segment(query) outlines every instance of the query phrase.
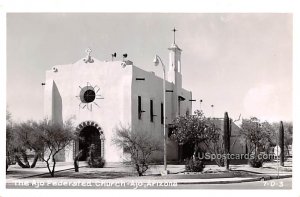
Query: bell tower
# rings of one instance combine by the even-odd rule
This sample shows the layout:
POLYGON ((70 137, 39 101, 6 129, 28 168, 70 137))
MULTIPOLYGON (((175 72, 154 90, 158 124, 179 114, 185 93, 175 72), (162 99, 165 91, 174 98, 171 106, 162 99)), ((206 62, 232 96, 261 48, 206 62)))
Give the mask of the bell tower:
POLYGON ((169 65, 168 69, 167 80, 172 83, 177 87, 181 89, 182 88, 182 84, 181 65, 181 54, 182 50, 176 45, 175 40, 175 34, 177 30, 175 28, 172 30, 174 33, 174 40, 171 46, 168 48, 169 52, 169 65))
POLYGON ((172 104, 172 118, 174 118, 178 115, 180 115, 180 102, 182 101, 183 97, 181 96, 182 84, 181 64, 181 54, 182 50, 176 45, 175 40, 175 34, 177 30, 175 28, 172 30, 174 33, 174 40, 171 46, 168 48, 169 52, 169 65, 167 71, 167 81, 168 81, 173 84, 172 104))

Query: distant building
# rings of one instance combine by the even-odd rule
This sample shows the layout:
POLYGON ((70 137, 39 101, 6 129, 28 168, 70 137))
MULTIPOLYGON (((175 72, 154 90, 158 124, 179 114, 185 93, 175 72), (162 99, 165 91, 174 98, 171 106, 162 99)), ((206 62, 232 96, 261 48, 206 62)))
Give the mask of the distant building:
MULTIPOLYGON (((242 138, 241 133, 241 128, 232 121, 230 121, 230 133, 229 131, 230 139, 230 154, 237 154, 241 155, 243 154, 247 154, 248 152, 246 144, 245 139, 242 138)), ((195 150, 194 144, 188 143, 187 143, 182 146, 179 146, 179 153, 180 151, 179 158, 182 160, 193 157, 195 150)), ((213 122, 216 127, 220 129, 220 133, 221 133, 220 137, 220 141, 218 145, 220 145, 221 148, 222 146, 222 140, 224 132, 224 119, 222 118, 210 118, 210 121, 213 122)), ((205 153, 210 153, 210 151, 208 148, 206 143, 200 142, 202 143, 199 143, 196 149, 196 157, 203 158, 205 155, 205 153)), ((214 145, 216 149, 216 147, 218 146, 214 145)), ((217 153, 222 153, 221 151, 217 153)))
MULTIPOLYGON (((58 161, 72 161, 79 150, 83 149, 83 155, 80 159, 85 160, 87 156, 88 148, 92 143, 96 145, 98 154, 104 157, 107 162, 122 162, 125 155, 123 151, 112 144, 111 140, 114 134, 113 131, 116 126, 121 125, 131 125, 132 129, 144 129, 155 134, 163 139, 163 79, 155 75, 154 72, 148 72, 136 66, 130 61, 100 61, 91 56, 89 50, 87 57, 79 60, 76 63, 64 65, 56 65, 46 72, 44 107, 45 116, 59 123, 73 117, 78 131, 85 140, 85 142, 79 141, 75 142, 58 156, 58 161)), ((169 49, 169 62, 166 66, 166 74, 167 78, 166 89, 171 91, 166 93, 166 123, 169 124, 177 115, 184 114, 190 114, 192 111, 192 92, 182 88, 181 59, 181 50, 174 42, 169 49)), ((170 140, 168 140, 168 160, 178 160, 178 145, 170 140)), ((163 155, 156 155, 157 160, 163 160, 163 155)))
MULTIPOLYGON (((230 138, 230 153, 235 154, 247 153, 247 148, 246 144, 245 139, 242 138, 241 133, 241 128, 232 121, 230 121, 230 134, 229 132, 230 138)), ((213 118, 213 121, 216 126, 221 129, 221 133, 223 134, 224 132, 224 119, 222 118, 213 118)))

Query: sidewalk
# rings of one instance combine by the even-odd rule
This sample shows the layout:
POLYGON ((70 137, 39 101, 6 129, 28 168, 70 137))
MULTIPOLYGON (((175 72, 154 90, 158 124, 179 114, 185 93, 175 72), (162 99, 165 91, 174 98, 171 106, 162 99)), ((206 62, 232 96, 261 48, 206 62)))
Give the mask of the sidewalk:
MULTIPOLYGON (((214 184, 237 183, 273 179, 277 178, 277 171, 273 168, 274 165, 266 163, 263 168, 252 168, 246 165, 233 165, 230 167, 231 171, 226 173, 222 173, 223 169, 215 165, 207 165, 205 168, 205 173, 184 173, 184 165, 168 165, 169 175, 163 176, 159 176, 163 168, 163 165, 159 165, 153 166, 147 171, 146 176, 138 177, 135 172, 134 169, 129 166, 125 166, 121 164, 109 164, 104 168, 86 168, 87 165, 83 162, 80 162, 79 166, 80 166, 79 172, 74 172, 74 168, 73 163, 59 163, 56 168, 56 172, 55 177, 49 177, 48 170, 43 163, 39 163, 35 169, 23 169, 17 166, 10 166, 6 178, 7 184, 14 184, 17 180, 27 181, 34 180, 38 181, 53 182, 65 181, 72 182, 78 182, 78 181, 94 183, 100 182, 133 182, 148 183, 149 181, 154 182, 175 182, 178 184, 214 184), (238 177, 232 177, 230 173, 232 173, 238 177), (220 173, 210 173, 216 171, 220 171, 220 173)), ((292 177, 292 172, 284 171, 282 170, 279 175, 279 178, 285 178, 292 177)))

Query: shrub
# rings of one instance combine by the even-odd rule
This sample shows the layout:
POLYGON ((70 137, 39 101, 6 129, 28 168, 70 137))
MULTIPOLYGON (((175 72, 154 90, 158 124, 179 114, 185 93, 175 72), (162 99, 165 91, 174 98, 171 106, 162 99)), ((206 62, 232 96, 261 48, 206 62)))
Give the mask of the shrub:
POLYGON ((259 157, 253 157, 255 158, 250 158, 249 160, 249 164, 251 167, 258 168, 262 167, 264 160, 262 159, 257 158, 259 157))
POLYGON ((205 166, 203 161, 198 159, 194 160, 195 159, 190 159, 188 160, 187 161, 185 166, 185 170, 188 172, 202 172, 205 166))
POLYGON ((90 158, 92 157, 88 157, 88 164, 90 168, 103 168, 105 164, 105 162, 104 158, 100 157, 102 156, 98 156, 92 159, 90 158))
POLYGON ((95 144, 91 144, 89 152, 89 156, 88 156, 87 160, 89 167, 94 168, 103 168, 105 164, 105 160, 101 156, 96 154, 96 152, 97 146, 95 144))
POLYGON ((148 169, 149 169, 149 165, 152 159, 151 157, 153 153, 157 152, 162 150, 161 141, 157 137, 153 136, 151 131, 145 130, 132 130, 130 126, 126 127, 121 125, 115 129, 115 135, 112 140, 114 144, 118 147, 123 149, 125 153, 129 154, 131 158, 126 160, 129 160, 131 164, 137 172, 139 176, 143 176, 148 169))

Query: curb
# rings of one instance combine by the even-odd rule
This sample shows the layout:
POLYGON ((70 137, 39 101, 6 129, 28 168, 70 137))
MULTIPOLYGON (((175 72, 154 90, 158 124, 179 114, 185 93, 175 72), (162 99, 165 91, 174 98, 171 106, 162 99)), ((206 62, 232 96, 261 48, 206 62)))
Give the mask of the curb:
POLYGON ((251 182, 265 180, 279 179, 288 178, 292 178, 292 175, 282 175, 278 177, 273 175, 269 175, 267 176, 257 177, 253 178, 238 180, 227 180, 213 181, 209 181, 187 182, 177 182, 177 184, 227 184, 236 183, 251 182))
POLYGON ((214 181, 209 181, 209 182, 207 181, 205 182, 206 181, 202 182, 204 181, 200 182, 177 182, 177 184, 225 184, 238 183, 249 182, 260 181, 261 179, 261 177, 256 177, 258 178, 254 178, 242 180, 233 180, 229 181, 231 180, 214 181))
MULTIPOLYGON (((46 173, 37 174, 28 176, 20 177, 20 179, 27 178, 38 177, 36 176, 46 175, 50 173, 48 172, 44 172, 46 173)), ((73 168, 69 168, 55 171, 55 173, 60 172, 71 170, 75 169, 74 166, 73 168)), ((83 167, 88 167, 86 166, 80 166, 83 167)))
POLYGON ((278 176, 274 175, 272 175, 271 174, 270 179, 279 179, 286 178, 292 178, 292 175, 279 175, 279 177, 279 178, 278 177, 278 176))
MULTIPOLYGON (((275 179, 292 178, 292 174, 288 175, 279 175, 279 177, 276 175, 270 175, 266 174, 265 176, 261 175, 257 177, 251 178, 242 179, 238 180, 226 180, 229 178, 224 178, 225 180, 212 181, 181 181, 183 182, 178 181, 177 184, 225 184, 236 183, 251 182, 264 180, 264 181, 268 180, 275 179)), ((49 172, 45 172, 47 173, 44 173, 33 175, 21 177, 18 179, 22 179, 36 177, 43 175, 49 174, 49 172)), ((175 180, 177 179, 153 179, 153 181, 170 181, 175 180)), ((74 170, 74 168, 66 168, 68 169, 64 169, 56 171, 54 172, 61 172, 65 171, 74 170)), ((196 180, 194 179, 180 179, 183 180, 196 180)), ((130 180, 123 179, 123 180, 128 181, 130 180)), ((87 167, 85 166, 80 166, 83 167, 87 167)), ((135 180, 138 181, 142 181, 140 180, 135 180)), ((148 179, 147 179, 148 181, 150 180, 148 179)))

